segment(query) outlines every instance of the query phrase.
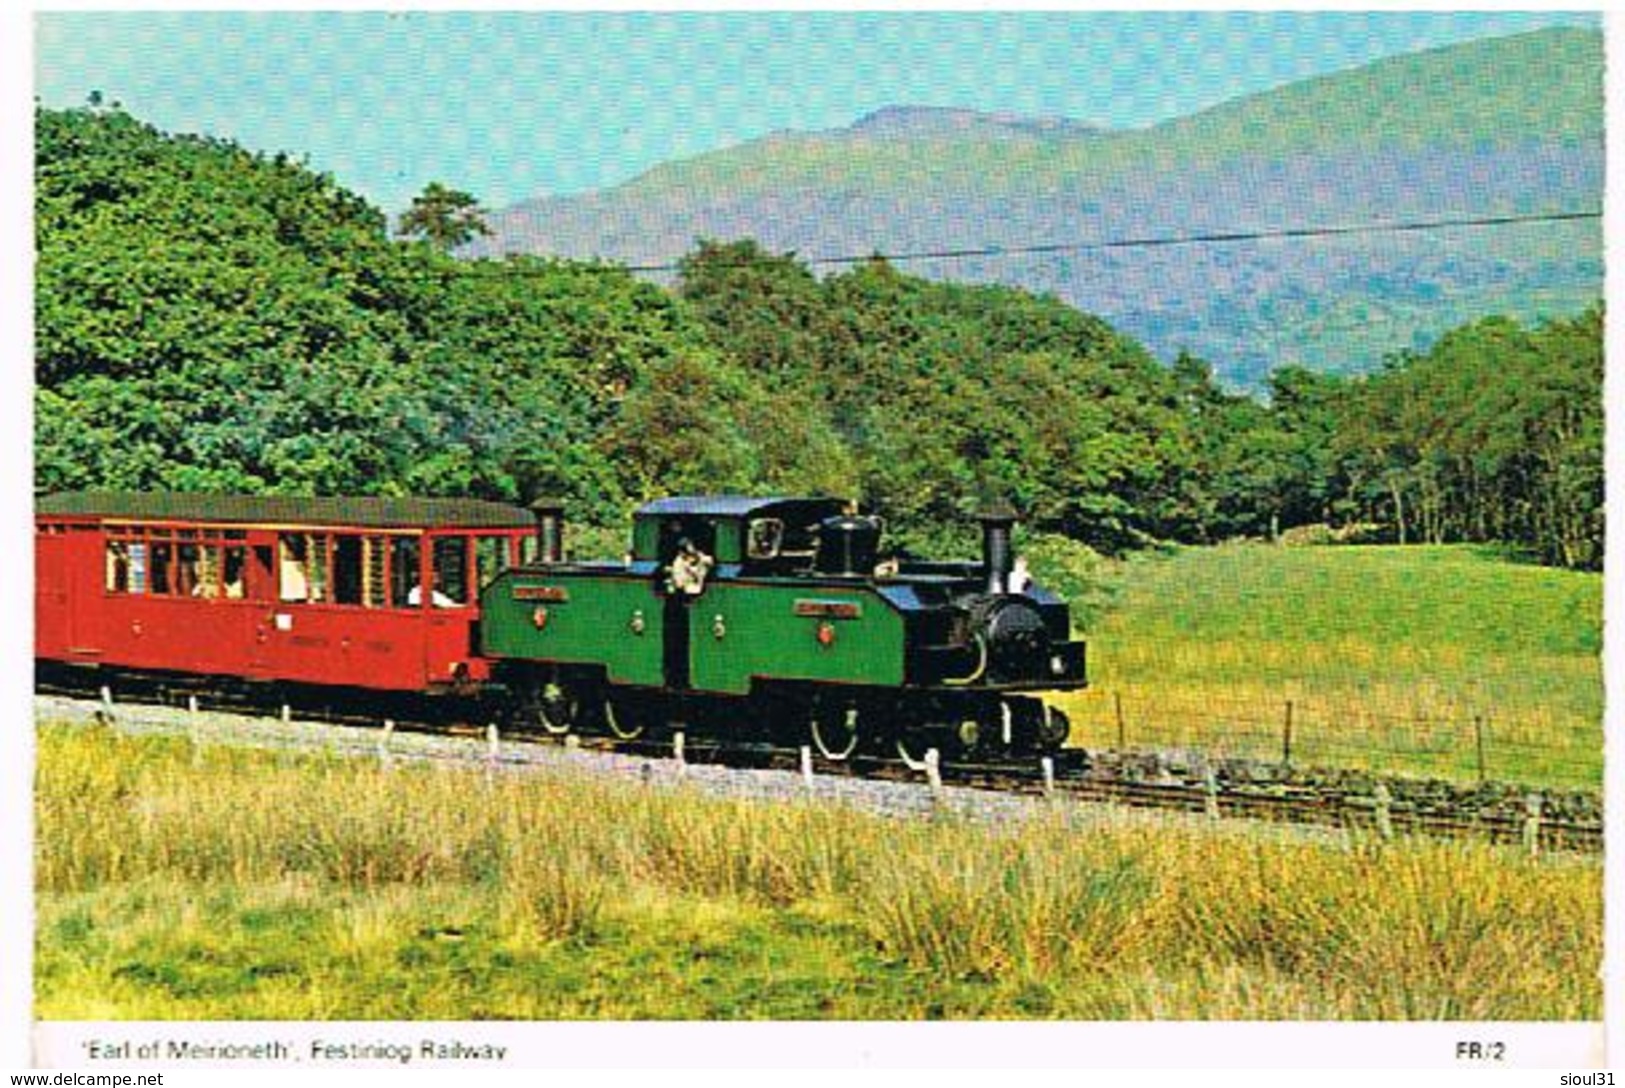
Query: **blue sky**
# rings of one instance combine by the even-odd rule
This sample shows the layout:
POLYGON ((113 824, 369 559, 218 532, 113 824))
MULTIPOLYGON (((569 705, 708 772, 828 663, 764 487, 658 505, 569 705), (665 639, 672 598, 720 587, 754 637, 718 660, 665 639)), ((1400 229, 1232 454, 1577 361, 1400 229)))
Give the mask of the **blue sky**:
POLYGON ((658 164, 780 130, 839 127, 885 104, 922 104, 1065 116, 1111 126, 1143 126, 1258 90, 1400 52, 1560 23, 1597 24, 1597 16, 1554 13, 910 13, 667 13, 297 12, 235 13, 42 12, 35 21, 35 92, 47 106, 80 105, 94 89, 164 130, 224 136, 254 150, 294 152, 388 211, 398 211, 431 179, 471 191, 488 206, 616 184, 658 164))

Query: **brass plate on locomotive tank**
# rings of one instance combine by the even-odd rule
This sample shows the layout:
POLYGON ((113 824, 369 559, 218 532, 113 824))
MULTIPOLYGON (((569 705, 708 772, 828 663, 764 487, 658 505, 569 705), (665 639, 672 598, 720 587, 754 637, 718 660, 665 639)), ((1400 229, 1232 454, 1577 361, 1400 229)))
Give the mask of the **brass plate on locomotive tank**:
POLYGON ((513 587, 511 595, 513 600, 530 601, 540 601, 560 603, 569 601, 569 593, 567 589, 562 587, 537 585, 522 585, 513 587))
POLYGON ((793 613, 798 616, 841 619, 853 619, 860 618, 862 614, 862 605, 856 602, 801 599, 794 602, 793 613))

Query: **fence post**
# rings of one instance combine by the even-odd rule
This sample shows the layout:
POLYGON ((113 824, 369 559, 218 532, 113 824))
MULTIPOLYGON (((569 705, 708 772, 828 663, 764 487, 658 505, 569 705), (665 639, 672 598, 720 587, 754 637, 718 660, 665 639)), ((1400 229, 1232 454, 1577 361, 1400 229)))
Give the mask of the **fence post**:
POLYGON ((1288 699, 1285 703, 1285 713, 1283 735, 1282 760, 1283 765, 1290 766, 1291 762, 1291 756, 1293 729, 1293 701, 1288 699))
POLYGON ((1487 775, 1484 728, 1484 720, 1482 715, 1474 715, 1478 780, 1481 784, 1485 782, 1487 775))
POLYGON ((1220 818, 1220 814, 1218 798, 1218 787, 1215 770, 1209 765, 1204 768, 1204 805, 1207 816, 1212 819, 1216 820, 1220 818))
POLYGON ((1121 692, 1114 692, 1115 713, 1117 730, 1118 746, 1119 751, 1126 750, 1126 729, 1121 692))
POLYGON ((1043 795, 1047 798, 1054 798, 1055 792, 1054 759, 1050 756, 1045 756, 1040 759, 1043 795))
POLYGON ((200 727, 197 721, 198 701, 196 694, 190 694, 187 701, 188 721, 187 726, 188 734, 192 749, 192 762, 194 767, 201 767, 203 762, 203 744, 200 727))
POLYGON ((1393 829, 1391 817, 1391 797, 1390 792, 1384 783, 1380 782, 1376 786, 1374 792, 1375 807, 1374 812, 1378 834, 1382 839, 1387 840, 1393 838, 1393 829))
POLYGON ((500 737, 498 727, 494 722, 488 724, 486 733, 488 753, 488 760, 493 764, 499 761, 500 755, 500 737))
POLYGON ((814 780, 812 756, 812 751, 810 745, 801 745, 800 750, 800 770, 804 785, 810 793, 814 787, 814 780))
POLYGON ((940 770, 940 759, 938 750, 934 748, 929 748, 925 755, 925 768, 928 782, 934 801, 941 802, 943 788, 940 770))
POLYGON ((281 707, 281 721, 285 724, 291 723, 291 706, 285 702, 281 707))
POLYGON ((1542 797, 1539 793, 1531 793, 1526 799, 1526 816, 1523 833, 1525 847, 1532 857, 1538 855, 1540 846, 1540 832, 1543 802, 1542 797))
POLYGON ((686 744, 685 731, 678 730, 673 733, 673 755, 679 774, 685 773, 687 768, 685 750, 686 744))

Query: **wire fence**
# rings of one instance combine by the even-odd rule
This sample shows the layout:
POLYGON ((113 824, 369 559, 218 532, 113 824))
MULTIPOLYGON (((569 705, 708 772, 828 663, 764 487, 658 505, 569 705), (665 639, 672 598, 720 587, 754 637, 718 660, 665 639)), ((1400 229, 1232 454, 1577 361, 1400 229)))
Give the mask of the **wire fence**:
POLYGON ((1072 718, 1072 744, 1123 751, 1192 749, 1212 758, 1236 758, 1289 766, 1348 768, 1469 783, 1495 782, 1599 791, 1602 777, 1602 734, 1600 721, 1593 730, 1565 729, 1549 724, 1498 720, 1486 711, 1463 708, 1453 713, 1396 715, 1353 704, 1329 706, 1286 697, 1274 703, 1205 697, 1199 707, 1161 703, 1154 697, 1097 690, 1070 700, 1064 707, 1072 718))

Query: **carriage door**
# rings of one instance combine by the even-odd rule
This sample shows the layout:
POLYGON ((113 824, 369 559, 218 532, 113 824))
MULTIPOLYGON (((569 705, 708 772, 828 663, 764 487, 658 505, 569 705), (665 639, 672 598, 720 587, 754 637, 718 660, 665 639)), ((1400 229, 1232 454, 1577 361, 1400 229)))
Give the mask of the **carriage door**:
POLYGON ((225 595, 230 599, 237 591, 231 578, 239 573, 234 564, 239 556, 244 564, 240 591, 250 606, 241 610, 250 627, 248 634, 247 673, 251 676, 266 676, 272 672, 271 656, 278 596, 274 535, 255 533, 252 538, 229 533, 230 540, 225 563, 225 595), (241 551, 232 551, 232 547, 241 547, 241 551))
POLYGON ((56 658, 64 658, 72 640, 69 618, 70 598, 68 583, 68 549, 64 526, 54 523, 42 523, 37 526, 35 541, 35 655, 56 658))

